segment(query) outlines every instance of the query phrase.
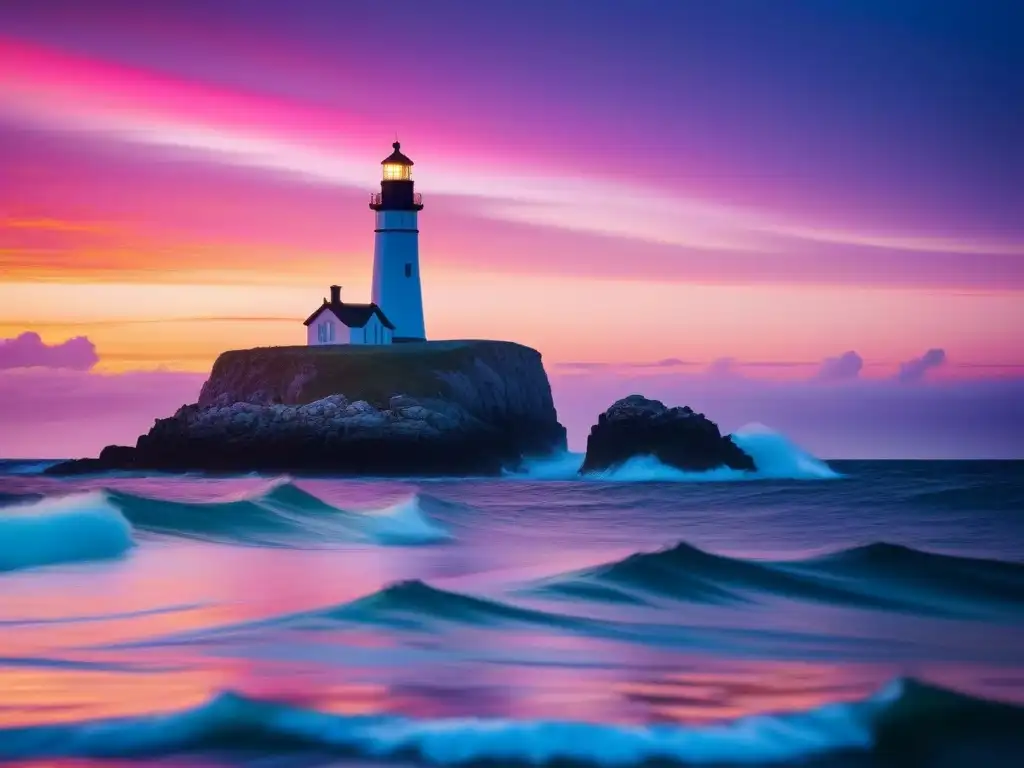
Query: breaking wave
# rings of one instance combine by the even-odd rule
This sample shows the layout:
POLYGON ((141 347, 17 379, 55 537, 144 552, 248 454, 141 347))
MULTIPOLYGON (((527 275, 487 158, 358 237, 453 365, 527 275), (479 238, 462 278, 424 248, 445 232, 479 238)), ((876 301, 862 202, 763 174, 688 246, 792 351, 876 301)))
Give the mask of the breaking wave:
POLYGON ((637 456, 610 470, 580 476, 579 471, 585 454, 567 453, 526 462, 522 470, 506 476, 532 480, 585 480, 627 482, 715 482, 743 480, 810 480, 833 479, 843 477, 827 464, 799 447, 782 434, 760 424, 750 424, 732 434, 734 442, 752 457, 758 469, 754 472, 720 468, 702 472, 687 472, 665 465, 652 456, 637 456))
POLYGON ((660 551, 635 553, 620 560, 539 581, 531 591, 597 601, 646 603, 649 597, 722 605, 754 602, 765 595, 859 607, 942 614, 985 614, 1004 609, 1012 615, 1024 616, 1024 564, 932 553, 894 544, 877 543, 801 560, 772 562, 729 557, 708 552, 683 542, 660 551))
POLYGON ((441 510, 448 503, 425 495, 413 495, 381 508, 357 511, 335 507, 288 481, 274 483, 261 492, 242 499, 214 502, 184 502, 153 498, 117 490, 95 490, 4 509, 0 514, 0 570, 117 555, 131 547, 134 534, 172 536, 228 544, 275 547, 316 548, 347 543, 398 546, 434 544, 451 540, 453 535, 430 515, 426 508, 441 510))
POLYGON ((151 533, 192 538, 220 543, 286 547, 316 547, 342 543, 361 543, 383 545, 410 545, 438 543, 452 539, 451 534, 431 517, 425 507, 444 507, 445 502, 423 495, 412 495, 382 508, 357 511, 337 507, 300 488, 290 481, 273 483, 262 492, 235 500, 212 502, 181 502, 150 498, 120 491, 109 490, 105 492, 135 528, 151 533))
POLYGON ((799 447, 783 434, 758 423, 754 423, 745 426, 733 433, 733 441, 753 458, 758 469, 755 474, 759 477, 774 479, 833 479, 842 477, 826 463, 799 447))
POLYGON ((367 760, 401 760, 440 766, 496 765, 519 766, 566 765, 586 766, 807 764, 834 756, 872 758, 885 764, 925 765, 931 758, 954 751, 968 763, 994 767, 1015 765, 1024 732, 1024 709, 905 679, 897 679, 869 698, 850 702, 835 702, 802 712, 758 715, 709 726, 654 725, 632 726, 560 721, 497 719, 416 719, 387 715, 347 716, 224 692, 198 708, 166 714, 93 721, 0 728, 0 760, 17 760, 66 757, 135 758, 202 752, 303 752, 367 760), (984 739, 989 748, 971 760, 969 750, 984 739), (992 750, 991 743, 1001 744, 1006 754, 992 750))
POLYGON ((41 500, 0 509, 0 572, 67 563, 113 558, 122 555, 135 545, 130 523, 102 492, 41 500))

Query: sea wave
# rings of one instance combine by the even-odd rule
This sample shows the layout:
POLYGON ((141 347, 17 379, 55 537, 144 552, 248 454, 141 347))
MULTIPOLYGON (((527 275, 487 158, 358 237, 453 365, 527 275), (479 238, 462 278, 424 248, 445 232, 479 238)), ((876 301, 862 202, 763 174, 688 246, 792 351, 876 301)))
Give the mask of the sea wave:
POLYGON ((579 471, 585 455, 581 453, 564 453, 551 457, 528 460, 520 470, 506 473, 507 477, 535 480, 579 480, 625 482, 719 482, 761 480, 813 480, 836 479, 842 477, 825 462, 815 457, 795 444, 784 435, 756 422, 748 425, 733 433, 733 440, 754 459, 758 471, 752 472, 721 468, 700 472, 685 471, 663 464, 652 456, 636 456, 611 469, 580 476, 579 471))
POLYGON ((441 589, 416 579, 390 584, 371 594, 341 605, 283 617, 276 621, 308 627, 320 623, 329 625, 341 622, 418 626, 441 623, 451 623, 478 626, 490 626, 508 624, 527 624, 551 626, 569 626, 586 624, 586 620, 520 607, 486 598, 441 589))
POLYGON ((37 475, 42 473, 45 469, 59 462, 59 460, 15 459, 0 459, 0 475, 37 475))
POLYGON ((47 499, 6 507, 0 513, 0 572, 67 563, 113 558, 122 555, 135 546, 131 524, 102 491, 52 499, 47 499))
MULTIPOLYGON (((482 628, 528 626, 621 635, 614 632, 611 624, 605 627, 597 621, 522 607, 493 599, 445 590, 415 579, 388 584, 376 591, 351 601, 305 611, 280 614, 266 618, 198 630, 163 638, 158 644, 187 642, 216 639, 222 636, 236 638, 247 632, 271 629, 305 631, 334 630, 347 625, 367 625, 402 630, 438 630, 447 625, 482 628)), ((146 641, 140 645, 148 646, 153 643, 146 641)))
POLYGON ((532 591, 587 600, 645 603, 650 595, 706 604, 752 603, 764 595, 850 606, 938 614, 990 614, 994 610, 1005 609, 1016 615, 1024 615, 1024 563, 979 559, 923 551, 895 544, 875 543, 802 560, 766 561, 722 556, 682 542, 656 552, 639 552, 613 562, 545 579, 532 585, 532 591))
POLYGON ((1024 617, 1024 563, 935 553, 897 544, 877 542, 802 561, 776 564, 796 572, 806 572, 846 582, 883 585, 890 595, 917 600, 927 597, 934 599, 937 605, 959 604, 965 608, 991 606, 1001 604, 1018 611, 1024 617))
POLYGON ((100 489, 5 509, 0 514, 0 571, 5 562, 63 562, 69 559, 88 559, 100 553, 119 554, 126 549, 134 534, 179 537, 228 544, 271 547, 318 548, 347 543, 398 546, 434 544, 451 540, 453 536, 427 509, 443 509, 448 503, 424 494, 413 494, 378 509, 354 510, 333 506, 287 480, 282 482, 273 481, 257 492, 237 499, 207 502, 187 502, 153 498, 120 490, 100 489))
POLYGON ((908 679, 897 679, 866 700, 831 703, 803 712, 757 715, 715 725, 690 727, 675 725, 627 726, 583 722, 499 719, 416 719, 387 715, 346 716, 225 692, 196 708, 173 713, 104 720, 0 728, 0 759, 15 760, 70 757, 107 758, 157 757, 188 752, 251 753, 309 752, 365 760, 408 760, 431 765, 585 766, 807 764, 833 756, 869 757, 885 764, 924 765, 932 758, 953 752, 969 759, 971 747, 986 747, 979 762, 970 759, 961 764, 1015 765, 1024 730, 1024 708, 971 696, 908 679), (996 752, 991 745, 997 743, 1006 752, 996 752))
POLYGON ((106 491, 113 502, 136 529, 150 533, 191 538, 221 543, 263 546, 310 548, 336 545, 340 543, 360 543, 386 546, 433 544, 451 540, 453 535, 433 518, 427 508, 445 507, 445 502, 423 494, 413 494, 378 509, 355 510, 334 506, 287 480, 273 481, 257 492, 234 500, 201 502, 182 502, 150 498, 120 491, 106 491))

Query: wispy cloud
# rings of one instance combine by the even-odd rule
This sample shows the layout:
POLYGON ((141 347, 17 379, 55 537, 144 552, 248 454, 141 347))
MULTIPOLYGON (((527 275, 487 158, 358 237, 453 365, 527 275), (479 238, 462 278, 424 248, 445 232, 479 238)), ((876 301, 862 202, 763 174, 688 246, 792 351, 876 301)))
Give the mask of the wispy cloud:
MULTIPOLYGON (((198 323, 286 323, 293 324, 297 321, 295 316, 259 316, 238 315, 234 316, 196 316, 149 318, 126 318, 83 320, 31 320, 31 326, 37 328, 57 328, 61 329, 74 328, 84 329, 110 327, 128 327, 136 325, 149 325, 153 324, 166 325, 198 323)), ((7 325, 15 325, 15 323, 0 320, 0 327, 7 325)))
POLYGON ((582 371, 593 370, 616 369, 626 370, 631 369, 667 369, 692 367, 699 364, 692 361, 687 361, 676 358, 666 358, 654 361, 630 362, 621 363, 584 361, 560 361, 553 364, 556 368, 568 370, 577 370, 582 371))
MULTIPOLYGON (((378 159, 365 144, 339 139, 335 131, 327 142, 323 126, 346 124, 353 116, 321 109, 257 99, 85 59, 5 40, 2 61, 10 73, 0 84, 0 110, 26 121, 96 134, 128 142, 190 152, 212 160, 301 178, 311 183, 363 187, 378 159), (278 115, 283 111, 294 115, 286 131, 278 115)), ((563 171, 519 172, 517 163, 492 159, 488 174, 479 174, 479 162, 451 152, 431 154, 428 148, 420 177, 433 194, 454 196, 472 201, 480 215, 512 221, 672 245, 688 249, 777 255, 799 245, 829 244, 874 249, 954 254, 1024 255, 1024 243, 953 238, 933 233, 893 233, 860 231, 792 222, 769 210, 728 205, 628 181, 594 176, 583 178, 563 171)))
POLYGON ((117 228, 112 224, 89 222, 79 222, 48 218, 30 219, 21 219, 9 218, 0 222, 0 229, 17 230, 24 230, 78 234, 87 233, 108 235, 116 232, 117 228))

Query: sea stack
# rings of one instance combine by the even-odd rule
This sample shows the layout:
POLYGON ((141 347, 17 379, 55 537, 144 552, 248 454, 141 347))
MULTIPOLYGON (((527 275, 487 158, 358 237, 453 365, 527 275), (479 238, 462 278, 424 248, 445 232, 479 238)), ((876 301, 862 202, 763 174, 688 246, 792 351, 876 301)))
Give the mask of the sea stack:
POLYGON ((217 360, 196 404, 183 406, 171 417, 157 420, 148 433, 139 437, 135 446, 107 446, 99 458, 64 462, 46 470, 51 474, 69 474, 117 469, 140 470, 238 472, 256 471, 350 475, 493 475, 517 466, 524 458, 566 450, 566 432, 557 419, 549 382, 537 350, 503 341, 439 341, 388 345, 329 345, 262 348, 225 352, 217 360))
POLYGON ((722 467, 750 471, 756 470, 754 460, 732 441, 731 437, 722 435, 717 424, 687 406, 668 408, 662 402, 634 394, 617 401, 598 417, 597 423, 591 428, 587 443, 587 451, 580 473, 600 472, 619 466, 633 457, 652 456, 665 465, 686 471, 705 471, 722 467))

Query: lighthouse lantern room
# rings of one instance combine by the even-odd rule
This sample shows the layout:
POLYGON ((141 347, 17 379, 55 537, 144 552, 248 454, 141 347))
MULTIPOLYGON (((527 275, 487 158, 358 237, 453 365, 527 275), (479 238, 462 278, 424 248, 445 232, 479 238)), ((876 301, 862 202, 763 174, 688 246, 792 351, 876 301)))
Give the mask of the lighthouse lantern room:
POLYGON ((381 162, 382 170, 381 192, 371 194, 370 207, 376 214, 372 290, 372 302, 381 308, 394 327, 393 342, 425 340, 425 334, 418 250, 418 212, 423 208, 421 196, 415 192, 412 177, 413 161, 401 152, 400 142, 393 143, 393 152, 381 162))

